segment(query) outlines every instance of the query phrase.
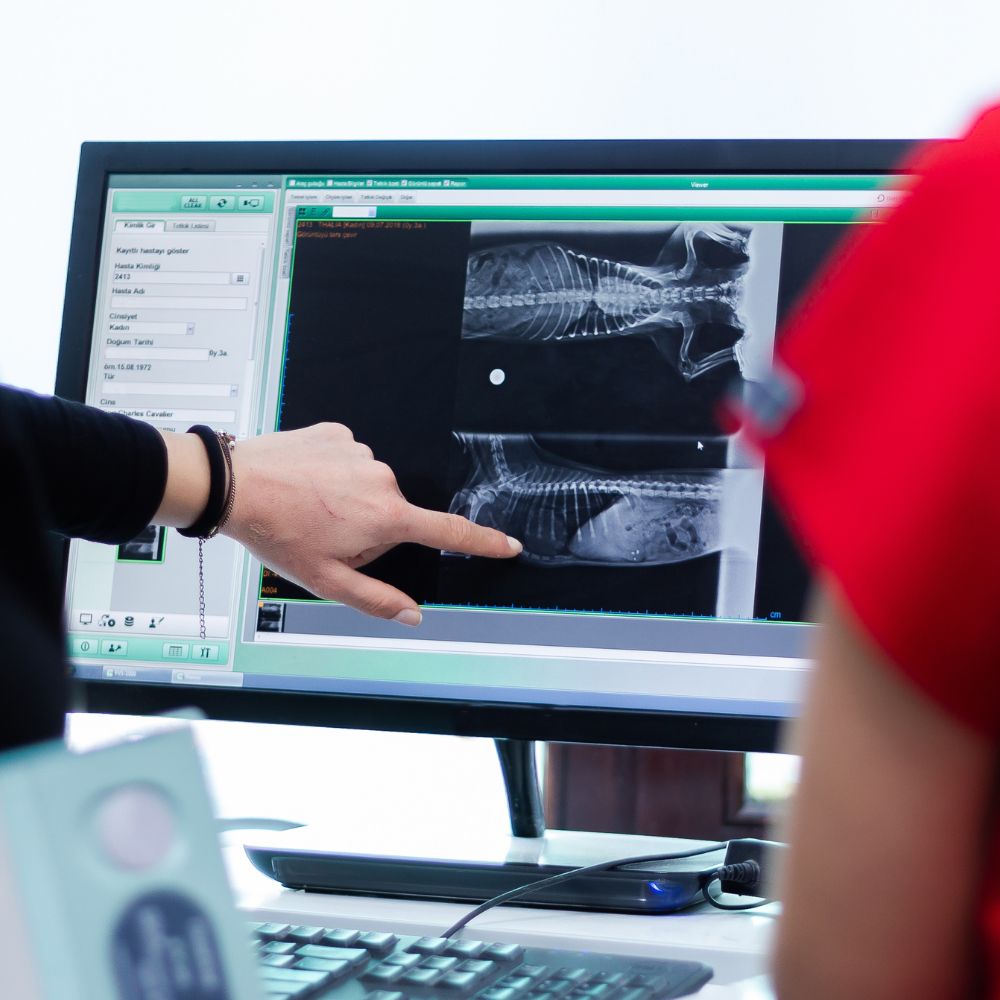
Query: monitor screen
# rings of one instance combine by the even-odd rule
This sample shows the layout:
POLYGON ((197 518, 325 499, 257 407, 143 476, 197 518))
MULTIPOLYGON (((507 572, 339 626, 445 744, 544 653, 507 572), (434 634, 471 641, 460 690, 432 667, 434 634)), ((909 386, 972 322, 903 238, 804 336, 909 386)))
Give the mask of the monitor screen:
MULTIPOLYGON (((864 169, 671 170, 665 142, 644 170, 551 169, 535 155, 520 169, 412 170, 403 155, 396 169, 302 163, 246 154, 242 171, 160 169, 148 146, 142 169, 105 168, 78 205, 74 255, 90 255, 89 309, 67 318, 62 357, 75 356, 85 402, 178 432, 200 423, 244 437, 335 421, 346 425, 395 471, 403 493, 417 505, 456 512, 521 539, 525 550, 515 561, 497 562, 403 545, 365 569, 412 595, 424 608, 423 624, 414 631, 311 596, 220 536, 204 546, 206 638, 199 638, 198 545, 155 525, 117 548, 75 540, 68 551, 66 603, 74 672, 91 686, 127 687, 140 705, 144 686, 255 695, 259 706, 280 695, 361 697, 401 706, 427 704, 528 708, 716 720, 779 720, 795 713, 808 667, 807 573, 765 495, 766 474, 736 434, 722 433, 715 417, 722 394, 765 377, 781 321, 847 228, 875 223, 903 193, 906 179, 877 164, 864 169)), ((572 725, 547 737, 573 738, 572 725)))

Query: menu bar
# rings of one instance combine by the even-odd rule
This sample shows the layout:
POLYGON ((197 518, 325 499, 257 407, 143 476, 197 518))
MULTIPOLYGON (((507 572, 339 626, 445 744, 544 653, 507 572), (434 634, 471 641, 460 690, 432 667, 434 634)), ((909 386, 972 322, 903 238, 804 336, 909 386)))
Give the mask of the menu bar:
POLYGON ((864 175, 784 175, 780 174, 700 175, 542 175, 410 176, 364 175, 337 175, 288 177, 284 185, 290 189, 335 189, 384 188, 499 190, 504 189, 555 189, 606 190, 612 189, 695 190, 810 190, 874 190, 886 187, 899 187, 910 183, 907 175, 868 174, 864 175))

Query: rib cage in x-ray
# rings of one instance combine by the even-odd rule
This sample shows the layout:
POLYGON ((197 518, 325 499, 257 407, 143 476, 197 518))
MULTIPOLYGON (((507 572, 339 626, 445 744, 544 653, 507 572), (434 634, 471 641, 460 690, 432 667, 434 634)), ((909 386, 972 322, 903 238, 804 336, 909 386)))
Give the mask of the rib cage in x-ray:
POLYGON ((719 224, 681 224, 671 235, 653 266, 642 266, 583 254, 553 242, 521 242, 475 251, 468 258, 462 336, 471 339, 489 338, 513 341, 544 342, 643 334, 652 337, 658 348, 688 381, 730 360, 743 367, 740 343, 746 331, 739 312, 748 260, 749 229, 719 224), (698 355, 695 342, 697 326, 711 321, 739 331, 735 345, 698 355), (732 263, 709 264, 696 247, 696 239, 703 248, 705 240, 732 263), (682 328, 681 346, 667 330, 682 328))
POLYGON ((523 559, 540 564, 655 565, 689 560, 721 549, 720 510, 723 472, 714 470, 649 472, 626 475, 590 468, 557 458, 540 447, 530 435, 457 434, 472 468, 465 484, 451 502, 450 511, 519 538, 524 546, 523 559))

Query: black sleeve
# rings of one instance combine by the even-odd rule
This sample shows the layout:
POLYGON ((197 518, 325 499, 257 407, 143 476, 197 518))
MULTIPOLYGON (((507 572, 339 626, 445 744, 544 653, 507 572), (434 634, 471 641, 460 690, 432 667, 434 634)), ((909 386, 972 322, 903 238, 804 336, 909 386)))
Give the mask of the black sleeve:
POLYGON ((36 476, 48 527, 63 534, 101 542, 117 543, 129 540, 151 521, 163 498, 167 475, 167 450, 159 432, 143 422, 53 397, 40 396, 0 385, 0 427, 5 436, 14 432, 23 444, 36 476))
POLYGON ((57 738, 62 734, 66 697, 66 676, 65 641, 62 625, 62 595, 52 550, 46 539, 46 501, 39 485, 36 464, 22 432, 5 405, 6 396, 0 396, 0 459, 4 488, 0 490, 0 520, 4 527, 0 550, 0 633, 5 637, 0 655, 0 751, 36 741, 57 738))
POLYGON ((0 651, 0 751, 32 742, 57 738, 62 735, 66 698, 66 677, 65 640, 62 628, 62 597, 58 577, 39 511, 43 504, 33 469, 16 434, 8 434, 6 424, 0 437, 0 462, 13 487, 0 490, 0 517, 5 528, 0 548, 0 632, 3 636, 3 647, 0 651))

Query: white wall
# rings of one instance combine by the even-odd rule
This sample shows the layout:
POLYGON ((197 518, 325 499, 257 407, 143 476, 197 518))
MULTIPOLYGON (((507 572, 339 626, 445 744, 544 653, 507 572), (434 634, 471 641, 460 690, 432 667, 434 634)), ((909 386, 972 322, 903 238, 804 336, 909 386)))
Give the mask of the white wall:
POLYGON ((352 0, 301 0, 297 2, 176 0, 161 4, 76 0, 8 4, 0 44, 0 190, 4 238, 0 250, 0 377, 39 390, 52 389, 78 146, 82 140, 169 139, 503 137, 922 137, 954 134, 975 108, 1000 91, 1000 63, 994 53, 1000 18, 990 0, 691 0, 685 3, 650 0, 352 0))
MULTIPOLYGON (((630 0, 301 0, 297 2, 173 0, 161 3, 96 0, 13 0, 5 6, 0 34, 0 221, 0 378, 47 392, 53 383, 78 146, 84 139, 252 139, 620 137, 926 137, 955 134, 978 106, 1000 92, 999 17, 991 0, 689 0, 685 3, 630 0)), ((453 772, 456 744, 438 737, 383 737, 384 765, 405 754, 412 767, 453 772)), ((485 780, 466 790, 454 807, 483 816, 498 808, 499 784, 488 747, 478 746, 475 755, 485 780)), ((240 745, 247 774, 260 774, 274 745, 247 737, 240 745)), ((322 756, 311 735, 301 734, 300 746, 322 756)), ((215 786, 233 788, 237 782, 227 773, 215 786)), ((375 748, 359 735, 351 746, 375 748)))

